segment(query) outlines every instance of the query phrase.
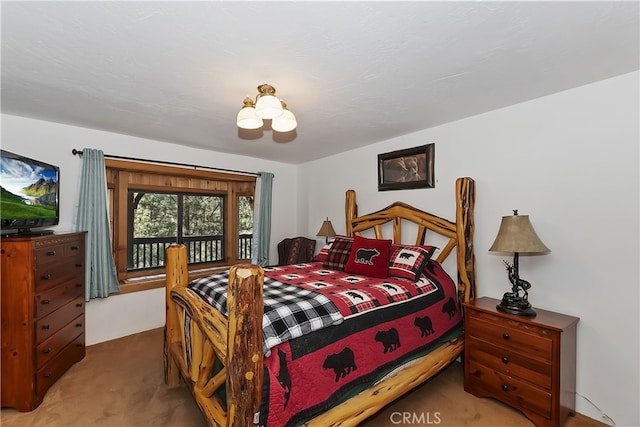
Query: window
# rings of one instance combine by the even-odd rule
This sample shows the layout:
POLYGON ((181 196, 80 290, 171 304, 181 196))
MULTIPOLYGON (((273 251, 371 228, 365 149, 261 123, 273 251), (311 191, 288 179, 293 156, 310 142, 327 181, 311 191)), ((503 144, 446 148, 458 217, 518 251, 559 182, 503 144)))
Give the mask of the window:
POLYGON ((130 190, 128 207, 129 229, 127 269, 130 271, 164 267, 164 251, 171 243, 183 243, 187 248, 188 260, 190 264, 225 260, 224 236, 225 232, 224 221, 224 197, 208 195, 193 195, 181 193, 161 193, 130 190))
POLYGON ((251 260, 252 256, 253 220, 254 196, 238 196, 238 223, 239 227, 238 240, 238 259, 251 260))
POLYGON ((182 243, 187 247, 190 275, 203 275, 215 268, 221 268, 251 259, 255 176, 230 174, 106 159, 106 163, 109 192, 114 257, 122 292, 164 286, 164 251, 171 243, 182 243))

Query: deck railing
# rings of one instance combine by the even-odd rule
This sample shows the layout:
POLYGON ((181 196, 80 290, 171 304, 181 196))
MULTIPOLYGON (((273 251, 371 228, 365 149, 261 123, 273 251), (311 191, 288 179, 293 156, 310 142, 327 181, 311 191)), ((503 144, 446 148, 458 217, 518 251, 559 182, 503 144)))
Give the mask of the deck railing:
MULTIPOLYGON (((164 266, 164 258, 166 248, 173 243, 178 243, 176 237, 153 237, 151 238, 134 238, 131 246, 128 267, 129 270, 135 270, 155 268, 164 266)), ((224 236, 220 235, 213 236, 184 236, 181 241, 187 248, 188 264, 219 261, 224 259, 224 236)), ((251 259, 252 234, 240 234, 238 240, 238 259, 251 259)))

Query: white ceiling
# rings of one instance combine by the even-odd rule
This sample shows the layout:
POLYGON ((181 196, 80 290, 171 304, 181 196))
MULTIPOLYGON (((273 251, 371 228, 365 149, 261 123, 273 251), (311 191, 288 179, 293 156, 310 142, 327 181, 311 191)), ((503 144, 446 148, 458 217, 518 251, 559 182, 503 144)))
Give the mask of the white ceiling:
POLYGON ((214 150, 291 163, 301 163, 639 69, 639 2, 284 2, 14 2, 2 1, 2 47, 1 78, 2 112, 214 150), (250 133, 238 131, 234 120, 245 96, 255 97, 257 85, 266 82, 274 86, 298 119, 298 131, 278 136, 269 129, 250 133))

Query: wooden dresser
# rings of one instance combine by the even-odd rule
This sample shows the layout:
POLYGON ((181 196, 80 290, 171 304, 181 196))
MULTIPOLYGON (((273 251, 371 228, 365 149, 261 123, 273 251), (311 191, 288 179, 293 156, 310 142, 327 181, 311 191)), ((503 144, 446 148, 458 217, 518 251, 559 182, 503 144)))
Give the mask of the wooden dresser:
POLYGON ((3 238, 1 244, 1 394, 0 401, 2 407, 12 407, 20 411, 31 411, 41 403, 48 389, 75 363, 83 359, 85 354, 85 233, 70 233, 41 236, 3 238))
POLYGON ((484 297, 464 304, 465 336, 464 369, 464 390, 478 397, 492 397, 521 411, 538 426, 561 426, 568 416, 575 414, 576 345, 576 333, 578 318, 536 308, 537 316, 533 317, 516 316, 496 311, 496 305, 501 301, 484 297))

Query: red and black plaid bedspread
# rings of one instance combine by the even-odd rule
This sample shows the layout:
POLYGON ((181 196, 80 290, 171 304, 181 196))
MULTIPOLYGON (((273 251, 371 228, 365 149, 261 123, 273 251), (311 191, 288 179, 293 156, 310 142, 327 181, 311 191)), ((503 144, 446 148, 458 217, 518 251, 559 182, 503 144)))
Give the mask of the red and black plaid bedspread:
MULTIPOLYGON (((265 268, 265 317, 262 322, 271 330, 274 324, 288 324, 283 330, 288 337, 278 337, 276 346, 265 344, 264 385, 260 418, 260 425, 277 426, 296 425, 326 410, 354 391, 376 381, 396 367, 424 353, 437 344, 439 340, 461 324, 455 284, 438 263, 431 261, 419 282, 397 278, 377 279, 322 269, 322 263, 313 263, 265 268), (316 324, 311 332, 291 338, 291 331, 301 329, 297 322, 316 324), (293 287, 312 297, 314 308, 308 307, 303 298, 294 297, 293 287), (318 310, 327 322, 319 323, 312 313, 318 310), (276 312, 288 313, 285 318, 274 317, 276 312), (266 312, 273 313, 272 318, 267 318, 266 312), (326 315, 331 312, 331 321, 326 315)), ((206 300, 220 302, 224 292, 223 279, 189 285, 206 300), (215 297, 210 287, 218 288, 215 297)), ((226 300, 221 308, 226 312, 226 300)))

